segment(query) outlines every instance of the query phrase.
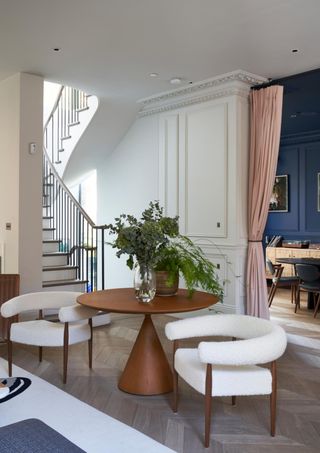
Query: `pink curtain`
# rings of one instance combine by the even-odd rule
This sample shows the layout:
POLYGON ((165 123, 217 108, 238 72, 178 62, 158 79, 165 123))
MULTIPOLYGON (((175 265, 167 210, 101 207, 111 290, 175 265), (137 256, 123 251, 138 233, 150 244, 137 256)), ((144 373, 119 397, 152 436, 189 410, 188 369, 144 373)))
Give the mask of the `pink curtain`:
POLYGON ((250 97, 251 103, 251 130, 249 160, 249 188, 248 211, 248 230, 249 238, 247 264, 247 314, 254 316, 269 319, 269 313, 267 298, 267 291, 264 256, 261 242, 267 219, 270 200, 276 172, 280 138, 283 92, 283 86, 272 86, 267 88, 251 91, 250 97))

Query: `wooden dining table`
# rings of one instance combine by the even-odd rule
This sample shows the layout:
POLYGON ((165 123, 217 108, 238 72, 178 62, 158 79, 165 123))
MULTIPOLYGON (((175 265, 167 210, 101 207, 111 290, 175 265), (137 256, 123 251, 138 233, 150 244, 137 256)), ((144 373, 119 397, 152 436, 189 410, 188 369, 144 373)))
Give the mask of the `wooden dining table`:
POLYGON ((286 264, 290 264, 294 265, 299 264, 305 264, 314 265, 320 268, 320 260, 319 258, 305 257, 300 258, 296 257, 292 257, 288 258, 277 258, 276 261, 280 263, 286 264))
POLYGON ((165 393, 172 391, 173 385, 172 371, 160 341, 152 320, 152 315, 163 314, 170 314, 197 311, 208 307, 218 302, 218 297, 201 291, 194 291, 192 298, 188 297, 188 291, 180 288, 175 296, 157 296, 149 303, 140 302, 136 299, 132 288, 117 288, 83 294, 76 299, 79 304, 107 312, 134 314, 144 315, 144 319, 140 328, 138 335, 117 386, 125 392, 140 395, 153 395, 165 393))

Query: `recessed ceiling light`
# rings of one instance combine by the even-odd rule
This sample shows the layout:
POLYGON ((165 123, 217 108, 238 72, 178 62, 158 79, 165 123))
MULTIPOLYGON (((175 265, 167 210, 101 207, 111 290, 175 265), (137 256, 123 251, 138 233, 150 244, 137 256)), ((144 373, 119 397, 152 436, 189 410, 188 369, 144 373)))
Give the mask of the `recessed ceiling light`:
POLYGON ((60 52, 61 50, 61 48, 57 47, 56 47, 52 49, 54 52, 60 52))
POLYGON ((154 72, 153 72, 149 74, 149 77, 154 78, 156 78, 160 75, 158 73, 154 72))
POLYGON ((170 79, 170 83, 174 85, 177 85, 182 83, 182 78, 176 77, 170 79))
POLYGON ((292 52, 293 53, 297 53, 298 51, 298 49, 292 49, 291 53, 292 52))

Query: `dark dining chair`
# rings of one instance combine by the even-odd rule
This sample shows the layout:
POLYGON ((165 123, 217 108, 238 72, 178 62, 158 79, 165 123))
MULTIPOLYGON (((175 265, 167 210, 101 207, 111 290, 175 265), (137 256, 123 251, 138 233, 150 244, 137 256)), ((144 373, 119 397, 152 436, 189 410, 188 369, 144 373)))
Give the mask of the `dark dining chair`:
POLYGON ((284 268, 281 264, 273 264, 271 260, 267 258, 267 266, 269 271, 271 275, 272 283, 269 291, 268 298, 268 304, 270 308, 275 294, 278 287, 291 287, 291 303, 295 302, 295 305, 297 302, 298 294, 299 278, 294 276, 282 276, 284 268))
POLYGON ((301 308, 300 307, 300 291, 302 290, 313 294, 315 298, 314 318, 315 318, 320 307, 320 272, 317 266, 309 264, 296 264, 295 269, 296 267, 296 273, 299 278, 299 286, 298 297, 296 303, 295 312, 297 311, 297 307, 301 308))

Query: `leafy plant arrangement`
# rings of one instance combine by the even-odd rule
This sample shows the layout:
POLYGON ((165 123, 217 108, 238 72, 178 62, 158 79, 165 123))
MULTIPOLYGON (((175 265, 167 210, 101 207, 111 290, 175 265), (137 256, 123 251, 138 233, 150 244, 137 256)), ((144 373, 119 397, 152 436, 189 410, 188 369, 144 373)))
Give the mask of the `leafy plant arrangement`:
POLYGON ((159 206, 159 202, 150 202, 149 207, 143 211, 140 221, 132 215, 122 214, 116 219, 114 225, 110 224, 106 226, 112 234, 116 235, 116 239, 110 244, 114 248, 118 249, 116 256, 119 257, 124 254, 130 255, 127 261, 128 268, 133 269, 134 263, 134 258, 139 263, 140 267, 155 266, 157 258, 158 249, 164 247, 169 244, 169 239, 178 235, 178 217, 172 218, 163 216, 163 209, 159 206))
POLYGON ((157 201, 150 203, 148 208, 143 211, 140 221, 132 215, 122 214, 116 219, 114 224, 106 225, 112 235, 116 235, 115 240, 109 244, 118 249, 115 256, 119 257, 124 254, 128 254, 127 264, 132 270, 135 261, 143 268, 151 266, 157 271, 168 271, 167 285, 171 286, 180 272, 184 279, 190 298, 197 287, 218 296, 222 300, 223 291, 216 274, 216 266, 206 258, 202 250, 187 237, 179 233, 178 217, 171 218, 163 215, 163 209, 157 201))
POLYGON ((200 287, 201 289, 218 296, 221 300, 223 296, 223 291, 216 274, 216 266, 204 256, 204 252, 187 237, 179 234, 176 238, 169 242, 169 244, 159 250, 155 269, 159 271, 168 271, 168 276, 167 285, 169 286, 173 284, 176 278, 177 274, 181 274, 183 277, 190 296, 191 297, 195 289, 200 287))

